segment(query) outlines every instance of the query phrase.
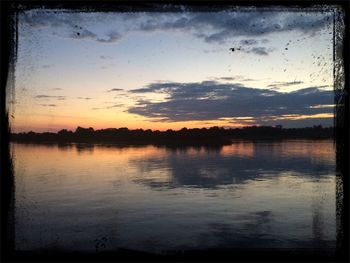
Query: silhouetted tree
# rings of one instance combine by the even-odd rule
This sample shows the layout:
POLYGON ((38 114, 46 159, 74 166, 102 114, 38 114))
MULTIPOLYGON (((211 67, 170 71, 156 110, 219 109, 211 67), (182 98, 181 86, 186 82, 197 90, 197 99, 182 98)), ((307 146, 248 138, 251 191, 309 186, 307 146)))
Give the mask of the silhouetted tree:
POLYGON ((273 139, 296 138, 310 138, 314 139, 331 138, 333 135, 333 128, 324 128, 320 125, 298 129, 294 128, 289 129, 283 128, 280 124, 274 127, 268 126, 253 126, 231 129, 226 129, 215 126, 210 128, 195 128, 193 129, 183 128, 177 131, 169 129, 162 132, 158 130, 153 131, 150 129, 145 130, 141 129, 131 130, 127 128, 108 128, 95 131, 92 127, 86 128, 78 126, 74 132, 63 129, 55 133, 50 132, 36 133, 32 131, 25 133, 12 134, 12 140, 22 142, 58 143, 81 142, 99 143, 103 142, 114 143, 141 144, 156 144, 179 145, 221 145, 231 143, 231 139, 237 139, 241 138, 250 139, 273 139))

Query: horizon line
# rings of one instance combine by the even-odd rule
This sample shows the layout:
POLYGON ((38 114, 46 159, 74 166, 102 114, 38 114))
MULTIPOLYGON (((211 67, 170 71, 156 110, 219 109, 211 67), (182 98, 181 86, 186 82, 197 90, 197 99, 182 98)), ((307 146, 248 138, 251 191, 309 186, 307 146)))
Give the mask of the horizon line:
POLYGON ((282 125, 252 125, 237 127, 214 126, 209 127, 195 128, 189 128, 185 127, 176 130, 172 129, 161 130, 157 129, 149 129, 139 128, 131 129, 127 127, 112 127, 95 129, 91 126, 87 127, 77 126, 75 129, 71 130, 66 128, 58 129, 56 130, 58 131, 48 131, 36 132, 32 130, 27 131, 15 132, 10 131, 10 134, 29 133, 31 132, 36 133, 57 133, 61 131, 74 132, 79 128, 88 130, 89 129, 93 129, 93 131, 105 130, 114 129, 118 130, 119 129, 127 129, 130 131, 140 130, 147 131, 149 130, 153 132, 159 131, 160 132, 165 132, 170 131, 177 132, 183 130, 193 130, 197 129, 202 130, 200 129, 208 130, 214 128, 229 130, 239 129, 254 128, 260 128, 293 129, 297 129, 318 128, 334 128, 334 126, 324 126, 320 124, 317 125, 301 127, 285 127, 282 125))

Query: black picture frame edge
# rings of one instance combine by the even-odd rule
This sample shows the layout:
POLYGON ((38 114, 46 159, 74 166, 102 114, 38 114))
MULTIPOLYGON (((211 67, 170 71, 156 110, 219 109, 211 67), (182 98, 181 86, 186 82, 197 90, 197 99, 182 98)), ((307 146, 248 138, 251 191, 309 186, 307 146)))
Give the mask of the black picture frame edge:
POLYGON ((350 19, 349 15, 350 5, 349 1, 269 1, 216 1, 141 1, 137 0, 131 1, 105 1, 1 1, 1 79, 0 102, 0 117, 1 121, 0 132, 1 167, 1 260, 5 262, 69 262, 78 261, 82 262, 89 261, 97 262, 108 261, 209 261, 261 262, 279 261, 296 262, 304 261, 319 262, 349 262, 349 251, 349 169, 349 58, 349 32, 350 19), (63 254, 43 253, 39 254, 25 253, 14 253, 14 236, 13 213, 9 212, 13 209, 14 203, 13 197, 14 185, 12 162, 10 147, 10 133, 9 118, 6 106, 6 99, 10 91, 8 87, 11 83, 11 71, 15 65, 17 50, 16 40, 17 36, 17 13, 22 10, 37 8, 52 8, 91 12, 92 11, 130 11, 145 10, 170 11, 178 9, 180 5, 185 5, 191 8, 223 8, 231 5, 266 7, 273 6, 309 8, 316 5, 335 5, 341 7, 344 11, 344 36, 342 40, 342 55, 344 71, 344 88, 339 88, 344 91, 341 99, 336 101, 335 137, 337 153, 337 171, 342 187, 342 193, 338 195, 337 206, 340 206, 339 221, 341 231, 337 232, 337 249, 335 254, 320 253, 316 254, 311 251, 270 250, 239 250, 229 251, 217 250, 184 252, 168 257, 157 256, 145 253, 137 253, 133 251, 120 251, 116 254, 112 253, 93 255, 85 255, 77 253, 63 254), (168 4, 167 9, 164 9, 164 4, 168 4))

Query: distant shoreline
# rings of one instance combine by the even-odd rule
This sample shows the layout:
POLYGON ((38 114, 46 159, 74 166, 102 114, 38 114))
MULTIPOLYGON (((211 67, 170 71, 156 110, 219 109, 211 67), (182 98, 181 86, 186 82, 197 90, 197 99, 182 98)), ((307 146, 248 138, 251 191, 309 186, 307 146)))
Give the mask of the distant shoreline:
POLYGON ((92 128, 86 128, 78 127, 74 132, 66 130, 62 130, 56 133, 49 132, 37 133, 33 132, 21 133, 12 133, 10 138, 11 142, 27 143, 52 144, 62 144, 79 143, 102 144, 137 145, 153 145, 186 146, 213 146, 228 145, 232 144, 235 139, 240 140, 273 140, 296 139, 329 139, 334 138, 334 127, 323 128, 322 126, 316 126, 304 128, 283 128, 280 126, 273 127, 269 126, 249 126, 249 127, 230 129, 226 129, 217 127, 197 129, 199 128, 190 129, 184 128, 177 131, 170 130, 164 131, 141 130, 143 129, 130 130, 127 128, 114 128, 95 130, 92 128))

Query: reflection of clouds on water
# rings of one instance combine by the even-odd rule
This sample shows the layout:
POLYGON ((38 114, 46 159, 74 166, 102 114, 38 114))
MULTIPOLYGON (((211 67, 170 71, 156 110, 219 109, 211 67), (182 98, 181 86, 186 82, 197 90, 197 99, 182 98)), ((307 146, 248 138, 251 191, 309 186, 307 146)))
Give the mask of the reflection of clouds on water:
POLYGON ((336 239, 335 210, 335 175, 334 163, 322 161, 331 150, 332 143, 315 145, 311 141, 296 142, 271 142, 241 141, 228 146, 212 148, 196 147, 175 147, 96 145, 15 145, 16 206, 17 210, 16 245, 21 249, 58 249, 84 251, 102 251, 122 248, 159 253, 178 249, 237 248, 334 248, 336 239))
MULTIPOLYGON (((246 147, 242 143, 225 147, 220 150, 216 149, 197 149, 191 148, 173 149, 169 149, 164 156, 148 156, 145 158, 130 158, 130 163, 138 169, 142 175, 135 182, 144 184, 154 188, 162 188, 167 189, 177 187, 194 187, 215 188, 221 185, 236 184, 242 184, 249 180, 261 180, 287 173, 298 176, 306 177, 316 180, 333 173, 335 168, 335 164, 316 157, 318 152, 307 151, 309 152, 301 151, 299 155, 297 150, 285 151, 273 143, 247 143, 246 147), (163 174, 166 174, 166 178, 157 174, 157 170, 163 174), (200 154, 193 154, 195 150, 200 154), (202 154, 204 150, 206 154, 202 154)), ((288 144, 293 150, 293 142, 286 143, 281 147, 288 150, 288 144)))

